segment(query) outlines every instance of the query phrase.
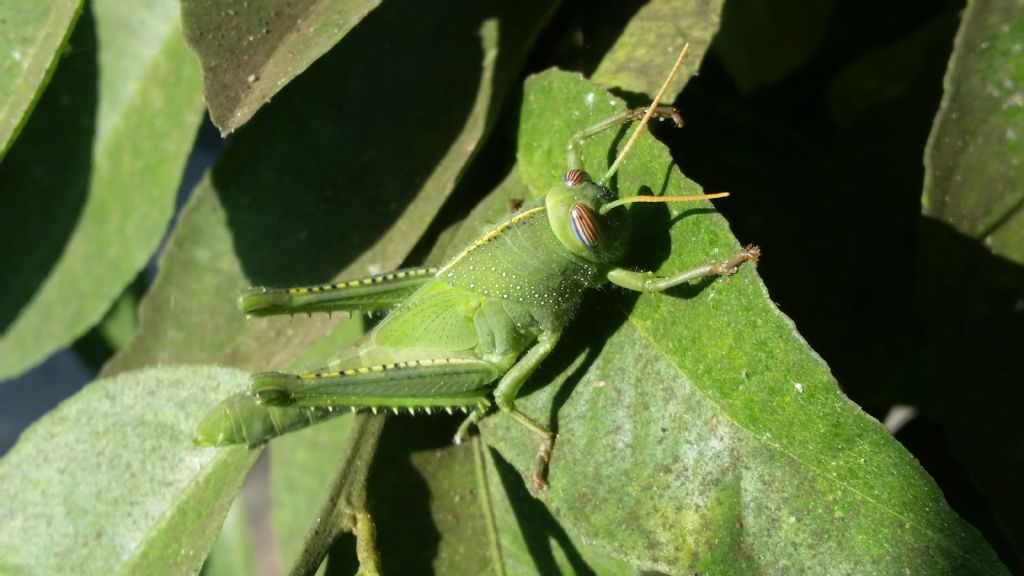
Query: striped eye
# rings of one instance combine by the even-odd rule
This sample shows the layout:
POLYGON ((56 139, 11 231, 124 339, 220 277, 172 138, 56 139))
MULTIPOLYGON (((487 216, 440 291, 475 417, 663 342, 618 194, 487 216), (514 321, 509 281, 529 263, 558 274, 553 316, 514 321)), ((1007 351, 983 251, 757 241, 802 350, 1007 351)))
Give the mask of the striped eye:
POLYGON ((584 204, 579 203, 575 203, 571 208, 569 212, 569 223, 571 231, 577 240, 589 249, 594 249, 598 244, 600 240, 600 235, 599 224, 593 212, 584 204))
POLYGON ((562 181, 570 187, 575 187, 590 181, 590 177, 585 171, 578 169, 571 169, 563 175, 562 181))

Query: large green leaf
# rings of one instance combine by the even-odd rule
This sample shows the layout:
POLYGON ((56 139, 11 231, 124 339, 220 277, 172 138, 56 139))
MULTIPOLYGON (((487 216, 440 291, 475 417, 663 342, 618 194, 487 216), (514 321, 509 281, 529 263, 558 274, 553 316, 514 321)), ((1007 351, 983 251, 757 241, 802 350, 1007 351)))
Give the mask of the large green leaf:
POLYGON ((245 123, 280 90, 331 48, 379 4, 381 0, 301 0, 297 2, 283 2, 279 0, 254 0, 242 3, 232 0, 182 0, 182 15, 188 40, 202 62, 206 98, 212 121, 226 135, 245 123))
POLYGON ((931 389, 926 390, 927 404, 943 423, 955 455, 965 463, 974 483, 985 495, 995 515, 1020 556, 1024 555, 1024 503, 1018 483, 1006 472, 1024 466, 1024 437, 1019 426, 1024 416, 1024 365, 1020 360, 1024 344, 1024 324, 1021 320, 1021 288, 1024 284, 1024 62, 1024 3, 977 0, 968 3, 945 79, 945 92, 925 156, 926 169, 919 265, 921 308, 926 324, 931 389))
POLYGON ((239 391, 246 385, 246 374, 235 370, 205 367, 161 367, 96 381, 28 429, 0 465, 0 567, 1 572, 24 574, 192 574, 197 572, 216 536, 243 477, 232 472, 251 463, 257 453, 243 448, 215 449, 194 447, 191 440, 194 428, 207 407, 225 395, 239 391))
POLYGON ((78 23, 71 44, 78 47, 61 66, 25 130, 0 167, 0 259, 4 264, 0 309, 0 378, 15 376, 71 342, 96 323, 148 260, 160 241, 173 210, 176 190, 201 114, 199 71, 182 38, 173 0, 130 5, 106 0, 94 2, 78 23))
MULTIPOLYGON (((839 391, 828 370, 769 299, 750 265, 736 275, 663 294, 638 297, 611 290, 591 299, 535 382, 547 385, 521 402, 527 413, 553 419, 559 435, 550 469, 550 490, 541 496, 562 524, 589 543, 639 567, 669 572, 778 573, 784 571, 874 573, 1004 573, 1004 569, 978 534, 949 509, 934 483, 885 429, 848 401, 839 391)), ((526 180, 536 193, 564 171, 564 143, 573 132, 622 108, 622 104, 597 87, 574 76, 551 71, 528 81, 518 149, 526 180), (565 115, 566 105, 580 112, 565 115)), ((733 254, 738 248, 723 219, 706 209, 638 208, 633 265, 670 272, 733 254)), ((667 152, 645 137, 617 176, 619 193, 632 194, 646 189, 671 195, 700 192, 673 167, 667 152)), ((497 417, 484 421, 485 436, 520 470, 529 470, 537 440, 510 419, 497 417)), ((597 173, 604 168, 615 133, 591 141, 585 150, 586 165, 597 173)))
POLYGON ((0 161, 13 142, 47 83, 55 67, 61 50, 81 11, 82 0, 62 0, 53 2, 6 2, 0 5, 0 53, 6 56, 0 59, 0 77, 6 81, 0 84, 0 161))

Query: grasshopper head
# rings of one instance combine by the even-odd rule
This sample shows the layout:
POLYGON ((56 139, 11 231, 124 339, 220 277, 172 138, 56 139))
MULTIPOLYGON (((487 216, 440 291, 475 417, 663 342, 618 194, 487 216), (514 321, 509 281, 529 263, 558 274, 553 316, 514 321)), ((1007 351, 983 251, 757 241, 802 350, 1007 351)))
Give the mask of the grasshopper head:
POLYGON ((616 263, 624 257, 628 246, 630 221, 624 205, 634 203, 671 203, 709 200, 729 196, 728 192, 685 196, 630 196, 621 198, 600 183, 593 183, 586 172, 578 169, 570 169, 563 177, 561 182, 549 189, 545 199, 550 225, 556 236, 565 247, 576 256, 595 263, 616 263))
MULTIPOLYGON (((662 85, 651 106, 634 111, 642 111, 643 115, 632 135, 600 181, 595 183, 585 171, 573 167, 563 175, 562 180, 548 191, 545 200, 550 226, 561 243, 573 254, 585 260, 597 263, 615 263, 625 256, 629 235, 629 217, 623 205, 636 202, 645 203, 691 202, 726 197, 728 193, 722 193, 681 196, 631 196, 620 198, 601 183, 610 181, 620 165, 636 144, 637 140, 657 110, 657 106, 680 67, 690 45, 686 44, 678 56, 671 72, 662 85)), ((618 122, 630 121, 633 116, 621 114, 574 136, 576 142, 618 122)), ((573 162, 574 154, 570 145, 570 164, 579 164, 573 162)))
POLYGON ((586 172, 578 169, 571 169, 563 175, 562 181, 551 188, 546 195, 545 201, 550 224, 555 234, 564 246, 573 254, 588 261, 602 263, 617 262, 623 258, 627 249, 630 229, 627 211, 621 206, 602 212, 603 206, 617 199, 616 194, 598 183, 594 183, 586 172))

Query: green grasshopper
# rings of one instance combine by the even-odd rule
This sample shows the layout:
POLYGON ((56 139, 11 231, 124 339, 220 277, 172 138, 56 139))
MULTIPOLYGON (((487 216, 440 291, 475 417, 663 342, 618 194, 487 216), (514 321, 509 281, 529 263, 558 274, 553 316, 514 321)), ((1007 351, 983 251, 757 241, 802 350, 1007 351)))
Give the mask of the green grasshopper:
POLYGON ((320 371, 305 374, 257 373, 251 376, 251 393, 229 397, 207 415, 196 430, 197 445, 261 444, 276 436, 330 418, 340 410, 461 410, 470 413, 454 437, 458 444, 494 404, 541 439, 532 475, 535 488, 543 490, 555 435, 549 428, 516 408, 516 397, 524 383, 554 348, 587 289, 610 283, 638 292, 658 292, 702 277, 732 274, 744 262, 758 260, 759 248, 750 245, 728 260, 714 262, 667 277, 620 268, 629 240, 629 213, 623 205, 636 202, 684 202, 724 197, 726 193, 677 197, 632 196, 620 198, 606 186, 653 115, 683 125, 675 108, 657 106, 686 53, 685 46, 651 107, 626 110, 574 135, 567 145, 568 170, 542 199, 523 205, 441 267, 406 269, 328 285, 285 289, 249 288, 239 298, 239 308, 249 316, 340 311, 391 311, 362 341, 320 371), (580 144, 596 133, 640 119, 637 129, 602 179, 594 182, 582 167, 580 144))

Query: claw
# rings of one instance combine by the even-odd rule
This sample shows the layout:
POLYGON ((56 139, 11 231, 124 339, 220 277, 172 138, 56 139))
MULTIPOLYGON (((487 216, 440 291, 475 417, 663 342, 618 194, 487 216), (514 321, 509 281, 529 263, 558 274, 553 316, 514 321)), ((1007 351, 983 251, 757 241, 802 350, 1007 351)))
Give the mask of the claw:
POLYGON ((729 260, 722 261, 714 265, 716 269, 714 273, 718 275, 727 276, 736 273, 744 262, 757 262, 761 254, 760 248, 755 245, 746 245, 742 250, 729 260))
POLYGON ((745 261, 753 262, 757 262, 761 255, 761 249, 757 245, 750 244, 745 247, 740 255, 745 257, 745 261))
POLYGON ((539 492, 544 491, 549 487, 546 479, 548 466, 553 446, 553 440, 545 442, 540 445, 536 459, 532 475, 532 479, 535 489, 539 492))

